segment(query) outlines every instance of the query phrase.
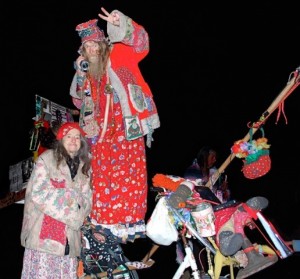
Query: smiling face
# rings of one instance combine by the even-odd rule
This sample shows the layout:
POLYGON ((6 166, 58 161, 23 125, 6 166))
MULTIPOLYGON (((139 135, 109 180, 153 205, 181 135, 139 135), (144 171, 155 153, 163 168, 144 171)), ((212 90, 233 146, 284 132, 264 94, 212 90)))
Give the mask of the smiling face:
POLYGON ((72 158, 75 156, 80 148, 81 145, 80 132, 79 130, 74 128, 74 129, 69 130, 67 134, 63 137, 62 142, 63 145, 70 156, 72 158))
POLYGON ((84 43, 83 48, 83 55, 85 58, 89 63, 89 68, 88 73, 93 77, 97 79, 101 77, 103 73, 103 69, 104 65, 100 62, 101 60, 100 58, 101 54, 100 43, 92 41, 88 41, 84 43))
POLYGON ((97 61, 99 56, 100 47, 98 42, 92 41, 86 41, 83 46, 85 50, 86 55, 90 61, 90 62, 97 61))

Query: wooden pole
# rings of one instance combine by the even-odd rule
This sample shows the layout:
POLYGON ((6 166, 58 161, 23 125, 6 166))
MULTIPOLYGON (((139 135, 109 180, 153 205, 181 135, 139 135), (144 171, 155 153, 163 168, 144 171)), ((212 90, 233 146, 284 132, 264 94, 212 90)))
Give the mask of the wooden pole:
MULTIPOLYGON (((257 123, 259 125, 253 125, 252 134, 254 134, 259 128, 262 124, 264 124, 267 119, 279 106, 288 96, 299 84, 300 82, 299 74, 300 66, 295 72, 294 76, 289 81, 282 91, 280 93, 271 104, 268 108, 262 115, 257 123)), ((232 152, 226 159, 223 163, 218 169, 218 170, 206 184, 205 186, 209 187, 210 188, 213 186, 220 176, 235 157, 235 156, 232 152)), ((244 137, 242 140, 245 141, 249 141, 250 137, 250 133, 248 132, 244 137)))
POLYGON ((159 245, 155 244, 154 243, 150 250, 145 256, 142 261, 143 263, 147 263, 150 259, 153 254, 154 254, 159 247, 159 245))

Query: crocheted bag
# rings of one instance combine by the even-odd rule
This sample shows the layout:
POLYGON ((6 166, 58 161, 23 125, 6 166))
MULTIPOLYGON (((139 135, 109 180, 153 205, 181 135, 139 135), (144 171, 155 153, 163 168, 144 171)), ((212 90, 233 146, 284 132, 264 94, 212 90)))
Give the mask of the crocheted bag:
MULTIPOLYGON (((262 133, 262 138, 258 139, 254 141, 252 139, 252 133, 253 135, 252 128, 250 130, 250 138, 249 142, 250 146, 255 142, 255 152, 251 153, 252 154, 247 155, 243 161, 244 165, 243 166, 242 171, 245 177, 249 179, 253 179, 258 178, 268 173, 271 168, 271 164, 270 151, 267 149, 261 148, 263 149, 257 149, 257 143, 261 141, 265 142, 266 144, 266 139, 264 136, 264 131, 261 127, 260 130, 262 133)), ((264 144, 266 148, 269 148, 269 145, 264 144)))

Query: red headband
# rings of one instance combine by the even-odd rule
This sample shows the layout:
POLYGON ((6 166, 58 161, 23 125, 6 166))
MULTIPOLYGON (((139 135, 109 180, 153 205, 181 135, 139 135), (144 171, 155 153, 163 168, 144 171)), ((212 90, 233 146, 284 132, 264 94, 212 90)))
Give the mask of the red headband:
POLYGON ((83 136, 87 135, 86 134, 81 128, 77 122, 67 122, 63 124, 62 124, 60 128, 58 129, 56 137, 57 140, 61 140, 70 130, 75 129, 79 130, 81 135, 83 136))

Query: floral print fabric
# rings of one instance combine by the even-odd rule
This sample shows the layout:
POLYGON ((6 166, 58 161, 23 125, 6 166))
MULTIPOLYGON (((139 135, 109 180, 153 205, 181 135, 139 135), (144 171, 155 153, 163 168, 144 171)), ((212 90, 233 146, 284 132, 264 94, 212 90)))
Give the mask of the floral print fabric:
MULTIPOLYGON (((146 160, 144 140, 143 137, 130 141, 126 140, 123 125, 123 121, 120 104, 116 96, 114 96, 113 117, 110 117, 109 124, 114 120, 114 127, 109 126, 106 133, 103 143, 98 141, 92 146, 92 166, 93 204, 92 211, 90 216, 99 224, 135 223, 144 218, 147 207, 147 183, 146 160)), ((104 94, 101 95, 105 98, 104 94)))
POLYGON ((23 268, 22 272, 21 279, 77 279, 77 258, 71 258, 68 256, 59 256, 38 251, 26 248, 24 253, 23 268))

